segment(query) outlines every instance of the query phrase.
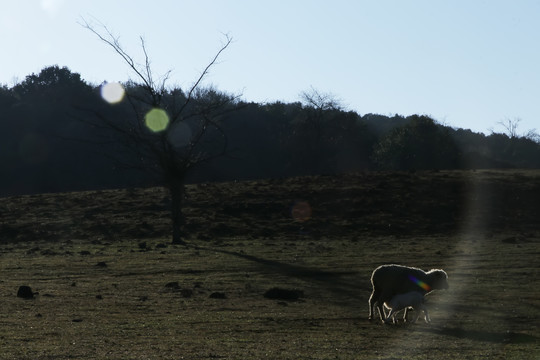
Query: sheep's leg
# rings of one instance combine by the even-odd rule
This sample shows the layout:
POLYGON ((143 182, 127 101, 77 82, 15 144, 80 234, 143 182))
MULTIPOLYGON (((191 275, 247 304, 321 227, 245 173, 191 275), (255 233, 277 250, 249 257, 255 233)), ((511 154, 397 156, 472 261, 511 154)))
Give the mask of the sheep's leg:
POLYGON ((395 316, 397 311, 395 309, 391 309, 391 310, 388 315, 383 321, 385 324, 389 324, 391 320, 393 324, 394 322, 395 324, 395 316))
POLYGON ((385 306, 382 307, 384 314, 383 313, 384 318, 387 318, 388 314, 391 312, 391 308, 388 308, 385 306))
POLYGON ((421 307, 421 311, 425 312, 424 313, 424 318, 425 322, 429 324, 430 322, 431 324, 431 319, 428 312, 427 308, 422 303, 421 307))
POLYGON ((376 299, 375 295, 376 293, 374 289, 369 298, 369 318, 368 316, 369 321, 373 320, 373 308, 375 305, 375 299, 376 299))
POLYGON ((414 316, 412 321, 410 322, 415 323, 417 322, 415 321, 417 321, 419 317, 421 312, 420 309, 418 309, 414 308, 414 316))
POLYGON ((370 321, 373 320, 373 316, 374 308, 375 303, 379 297, 379 292, 374 289, 369 299, 369 316, 368 318, 370 321))
POLYGON ((381 310, 378 306, 377 309, 377 311, 379 315, 380 318, 386 318, 386 311, 383 306, 382 310, 383 312, 381 315, 381 310))
POLYGON ((385 299, 387 300, 393 298, 392 294, 387 291, 382 291, 384 292, 377 292, 379 296, 378 297, 376 303, 377 301, 377 306, 381 317, 381 321, 383 321, 387 318, 386 314, 384 310, 384 305, 385 299))
POLYGON ((406 322, 408 321, 408 317, 409 307, 406 307, 404 311, 403 321, 406 322))
POLYGON ((376 305, 379 316, 381 320, 382 321, 384 322, 387 317, 386 312, 383 306, 378 305, 381 303, 377 302, 377 305, 376 305))
POLYGON ((400 312, 404 309, 396 309, 393 315, 393 322, 395 323, 399 322, 398 318, 397 317, 399 312, 400 312))
POLYGON ((381 299, 381 297, 380 296, 377 302, 377 306, 381 320, 382 321, 384 322, 387 317, 385 312, 384 309, 383 303, 384 303, 381 299))

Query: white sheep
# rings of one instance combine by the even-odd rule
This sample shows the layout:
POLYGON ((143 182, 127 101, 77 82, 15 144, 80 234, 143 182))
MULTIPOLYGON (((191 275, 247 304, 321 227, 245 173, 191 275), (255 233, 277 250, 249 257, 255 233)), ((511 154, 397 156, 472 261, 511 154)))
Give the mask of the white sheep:
MULTIPOLYGON (((388 324, 391 320, 394 324, 396 321, 395 317, 399 311, 404 310, 411 308, 415 310, 415 316, 412 321, 413 323, 416 322, 422 311, 424 314, 424 318, 427 324, 431 322, 427 309, 424 303, 425 299, 423 293, 416 291, 412 291, 407 293, 395 295, 389 302, 385 302, 384 305, 387 308, 391 310, 387 317, 385 318, 384 322, 388 324)), ((405 316, 403 320, 406 320, 405 316)))
POLYGON ((369 300, 369 320, 373 320, 373 310, 376 303, 382 321, 384 322, 386 316, 382 305, 386 302, 390 302, 396 295, 416 291, 424 295, 434 290, 441 289, 448 289, 448 277, 445 271, 438 269, 433 269, 426 272, 421 269, 393 264, 380 266, 373 271, 371 279, 373 290, 369 300))

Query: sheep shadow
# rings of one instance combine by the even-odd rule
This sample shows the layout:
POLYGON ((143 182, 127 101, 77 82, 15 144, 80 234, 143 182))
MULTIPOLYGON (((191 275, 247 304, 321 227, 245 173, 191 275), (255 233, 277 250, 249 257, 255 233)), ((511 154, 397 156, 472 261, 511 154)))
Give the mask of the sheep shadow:
POLYGON ((418 328, 417 331, 424 332, 461 339, 467 339, 480 342, 501 343, 509 344, 510 343, 515 344, 534 343, 540 340, 538 337, 526 334, 513 332, 494 332, 478 330, 467 330, 455 327, 440 327, 430 326, 428 327, 418 328))

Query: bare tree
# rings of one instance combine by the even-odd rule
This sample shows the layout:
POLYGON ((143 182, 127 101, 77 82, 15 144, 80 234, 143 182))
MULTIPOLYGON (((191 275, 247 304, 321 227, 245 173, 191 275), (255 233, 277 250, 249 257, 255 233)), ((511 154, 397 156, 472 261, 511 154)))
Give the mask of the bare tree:
POLYGON ((227 150, 227 139, 219 121, 226 113, 235 110, 239 96, 222 93, 213 88, 203 88, 201 84, 222 53, 230 46, 233 39, 226 34, 224 42, 187 92, 182 91, 179 87, 168 88, 167 84, 171 71, 157 77, 153 72, 150 59, 144 39, 140 37, 140 45, 145 60, 141 65, 123 48, 119 41, 106 26, 100 23, 96 26, 83 19, 80 24, 91 32, 116 52, 135 75, 136 80, 126 87, 125 97, 131 106, 133 117, 129 119, 110 119, 97 112, 94 114, 100 126, 113 132, 120 140, 126 149, 136 155, 138 163, 128 165, 154 173, 169 191, 171 200, 172 240, 173 244, 185 244, 182 230, 185 222, 182 210, 185 193, 185 182, 187 174, 197 165, 225 154, 227 150))
POLYGON ((520 135, 517 130, 521 121, 521 118, 516 118, 512 119, 506 118, 505 120, 497 122, 497 124, 503 127, 505 131, 504 132, 509 138, 514 139, 521 138, 525 138, 537 143, 540 143, 540 136, 536 129, 530 129, 526 132, 525 132, 520 135))
POLYGON ((301 92, 300 97, 303 103, 307 106, 312 107, 318 111, 333 110, 343 110, 342 101, 333 94, 331 93, 323 93, 313 87, 311 87, 309 91, 305 91, 301 92))
POLYGON ((507 136, 512 139, 519 137, 517 130, 522 119, 518 118, 511 119, 509 118, 505 118, 507 119, 497 122, 497 125, 499 125, 503 127, 507 136))
POLYGON ((537 131, 536 129, 531 129, 526 133, 525 132, 524 137, 530 140, 539 144, 540 144, 540 135, 537 131))
POLYGON ((301 138, 301 141, 305 147, 305 152, 303 162, 310 172, 320 173, 325 171, 322 163, 325 151, 324 146, 325 136, 330 136, 329 131, 333 126, 332 121, 336 112, 343 111, 343 106, 341 101, 333 93, 324 93, 312 87, 311 86, 310 90, 300 93, 300 98, 303 105, 303 116, 297 120, 295 134, 301 138))

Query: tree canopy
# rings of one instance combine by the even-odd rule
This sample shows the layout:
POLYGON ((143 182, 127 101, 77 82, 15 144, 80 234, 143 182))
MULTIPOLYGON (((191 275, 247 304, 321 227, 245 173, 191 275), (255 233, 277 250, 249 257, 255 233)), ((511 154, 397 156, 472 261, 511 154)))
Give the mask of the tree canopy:
MULTIPOLYGON (((327 98, 333 106, 318 106, 317 97, 312 96, 311 101, 289 103, 277 102, 264 104, 240 101, 233 95, 214 88, 202 88, 193 96, 192 109, 221 101, 235 101, 240 111, 219 113, 220 127, 208 133, 210 137, 198 143, 196 151, 207 160, 187 176, 188 182, 283 177, 307 174, 325 174, 384 169, 405 170, 491 168, 498 167, 540 168, 540 145, 533 136, 511 136, 503 132, 487 135, 464 129, 455 129, 438 123, 428 116, 389 116, 374 114, 362 115, 342 108, 339 103, 327 98), (220 153, 224 143, 211 141, 212 137, 225 139, 230 150, 223 159, 214 159, 212 154, 220 153)), ((132 164, 140 160, 138 152, 128 152, 121 144, 126 140, 95 122, 96 113, 118 122, 133 117, 133 108, 126 99, 112 105, 101 98, 102 84, 89 84, 69 68, 56 66, 45 67, 39 74, 32 74, 12 87, 0 86, 0 154, 4 175, 0 179, 1 196, 20 194, 155 185, 155 177, 138 171, 132 164)), ((196 134, 199 129, 189 118, 180 128, 173 128, 168 134, 169 143, 179 151, 195 151, 186 146, 186 130, 196 134)), ((169 109, 187 93, 182 89, 164 89, 162 103, 169 109)), ((143 94, 145 84, 130 82, 122 85, 133 95, 143 94)))

